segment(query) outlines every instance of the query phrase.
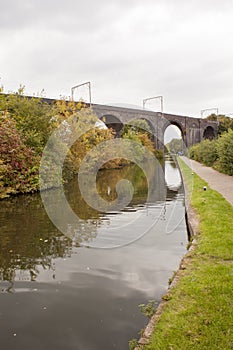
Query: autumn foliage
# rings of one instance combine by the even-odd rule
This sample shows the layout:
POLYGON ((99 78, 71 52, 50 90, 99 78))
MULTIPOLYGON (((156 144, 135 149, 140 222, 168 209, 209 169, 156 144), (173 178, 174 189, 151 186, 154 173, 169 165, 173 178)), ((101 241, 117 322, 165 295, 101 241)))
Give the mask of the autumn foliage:
POLYGON ((0 117, 0 141, 1 139, 0 148, 1 159, 0 168, 0 179, 1 183, 0 192, 3 198, 4 194, 23 192, 23 193, 36 191, 38 188, 38 179, 39 157, 32 148, 28 147, 25 143, 25 140, 18 129, 17 129, 14 120, 9 117, 9 115, 4 115, 0 117))
MULTIPOLYGON (((63 167, 63 180, 67 181, 77 174, 81 163, 84 157, 91 151, 92 157, 90 160, 90 166, 99 161, 101 155, 95 151, 96 146, 107 140, 115 139, 115 132, 111 129, 95 127, 95 124, 98 119, 90 109, 82 102, 77 103, 63 99, 49 103, 41 98, 30 97, 24 96, 24 87, 21 87, 16 94, 6 94, 0 93, 0 198, 4 198, 12 194, 35 192, 39 189, 39 170, 41 158, 47 142, 54 131, 62 125, 64 130, 64 140, 61 140, 61 147, 67 147, 67 155, 63 167), (66 138, 72 132, 78 132, 80 136, 69 148, 66 144, 66 138), (92 125, 92 127, 86 129, 86 125, 92 125), (88 131, 84 133, 80 133, 83 129, 88 131), (70 123, 72 117, 74 122, 70 123)), ((139 144, 144 146, 152 152, 156 152, 150 137, 150 131, 144 121, 140 121, 124 128, 121 136, 135 141, 139 144)), ((52 182, 46 182, 47 186, 54 187, 58 182, 55 175, 55 172, 50 169, 55 169, 59 161, 59 157, 56 152, 52 152, 52 157, 44 169, 45 173, 45 178, 52 182), (52 172, 53 178, 49 178, 52 172)), ((127 160, 118 158, 111 160, 101 166, 103 168, 116 168, 128 164, 127 160)), ((138 154, 139 158, 143 158, 142 148, 139 147, 138 154)), ((111 153, 110 149, 104 152, 111 153)), ((108 159, 112 159, 110 153, 108 159)), ((135 148, 131 150, 135 153, 135 148)))

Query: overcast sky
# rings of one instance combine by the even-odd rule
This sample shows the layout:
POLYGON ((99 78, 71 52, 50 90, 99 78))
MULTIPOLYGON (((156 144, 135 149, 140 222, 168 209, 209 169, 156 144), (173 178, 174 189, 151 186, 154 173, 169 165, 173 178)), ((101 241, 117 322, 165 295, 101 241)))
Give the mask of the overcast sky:
MULTIPOLYGON (((184 115, 199 116, 202 109, 218 107, 220 113, 233 113, 233 0, 84 0, 19 0, 0 0, 0 32, 1 36, 0 69, 1 82, 7 90, 15 91, 20 84, 26 85, 26 91, 29 95, 45 89, 47 97, 69 96, 71 86, 91 80, 93 103, 124 103, 141 105, 144 98, 160 95, 164 96, 164 111, 184 115)), ((87 90, 80 90, 76 97, 87 98, 87 90)), ((160 109, 157 101, 152 108, 160 109)))

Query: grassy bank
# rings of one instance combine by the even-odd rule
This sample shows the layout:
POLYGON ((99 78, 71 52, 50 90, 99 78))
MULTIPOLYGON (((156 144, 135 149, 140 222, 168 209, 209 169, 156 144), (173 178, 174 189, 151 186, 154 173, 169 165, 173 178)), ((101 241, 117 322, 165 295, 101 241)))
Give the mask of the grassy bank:
POLYGON ((233 207, 218 193, 208 188, 207 184, 196 175, 191 175, 191 170, 180 160, 180 165, 188 188, 190 192, 191 204, 196 211, 200 221, 199 232, 196 237, 195 249, 190 251, 182 264, 183 268, 178 271, 179 278, 177 283, 166 296, 167 301, 148 345, 141 348, 145 350, 157 349, 178 350, 194 349, 202 350, 217 349, 228 350, 233 349, 233 207), (207 186, 207 190, 203 191, 203 186, 207 186))

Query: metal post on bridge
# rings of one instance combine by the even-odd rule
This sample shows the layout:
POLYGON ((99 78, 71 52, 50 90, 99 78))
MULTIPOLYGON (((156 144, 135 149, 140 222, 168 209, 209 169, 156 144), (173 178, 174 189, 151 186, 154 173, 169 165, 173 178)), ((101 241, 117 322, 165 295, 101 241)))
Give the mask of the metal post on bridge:
POLYGON ((91 82, 84 82, 86 83, 79 84, 71 88, 71 100, 74 101, 74 93, 75 89, 77 89, 82 86, 87 85, 89 90, 89 103, 91 108, 91 82))
POLYGON ((213 111, 211 112, 215 111, 217 116, 218 116, 218 112, 219 112, 218 108, 210 108, 202 110, 201 111, 201 118, 203 118, 205 112, 209 111, 213 111))
POLYGON ((159 112, 163 113, 163 96, 156 96, 154 97, 143 99, 143 111, 145 108, 146 102, 150 100, 156 99, 160 99, 160 105, 161 111, 159 112))
MULTIPOLYGON (((145 106, 147 101, 157 99, 161 100, 160 101, 160 110, 162 117, 163 115, 163 96, 159 95, 160 96, 157 96, 149 98, 143 99, 143 110, 145 110, 145 106)), ((156 147, 158 150, 158 144, 159 146, 158 141, 158 116, 157 119, 157 128, 156 143, 156 147)))

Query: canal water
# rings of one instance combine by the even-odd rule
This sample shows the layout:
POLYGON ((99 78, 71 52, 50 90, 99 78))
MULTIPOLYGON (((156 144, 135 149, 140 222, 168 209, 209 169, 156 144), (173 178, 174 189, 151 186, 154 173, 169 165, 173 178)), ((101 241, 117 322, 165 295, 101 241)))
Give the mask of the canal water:
MULTIPOLYGON (((139 336, 139 332, 148 322, 147 317, 141 313, 138 305, 153 299, 158 303, 167 289, 169 279, 178 267, 180 260, 186 251, 187 237, 184 210, 184 194, 178 169, 173 161, 166 161, 164 170, 166 197, 157 199, 154 203, 147 203, 147 181, 136 165, 116 170, 105 170, 98 173, 97 188, 101 196, 107 200, 114 200, 116 184, 121 178, 126 178, 134 185, 134 195, 130 204, 123 210, 106 214, 93 209, 86 204, 81 195, 76 178, 66 186, 65 191, 67 200, 79 219, 79 227, 74 236, 64 235, 52 224, 45 211, 39 194, 15 197, 0 202, 0 348, 10 350, 40 349, 51 350, 128 350, 128 340, 139 336)), ((158 185, 158 193, 164 186, 164 182, 158 185)))

